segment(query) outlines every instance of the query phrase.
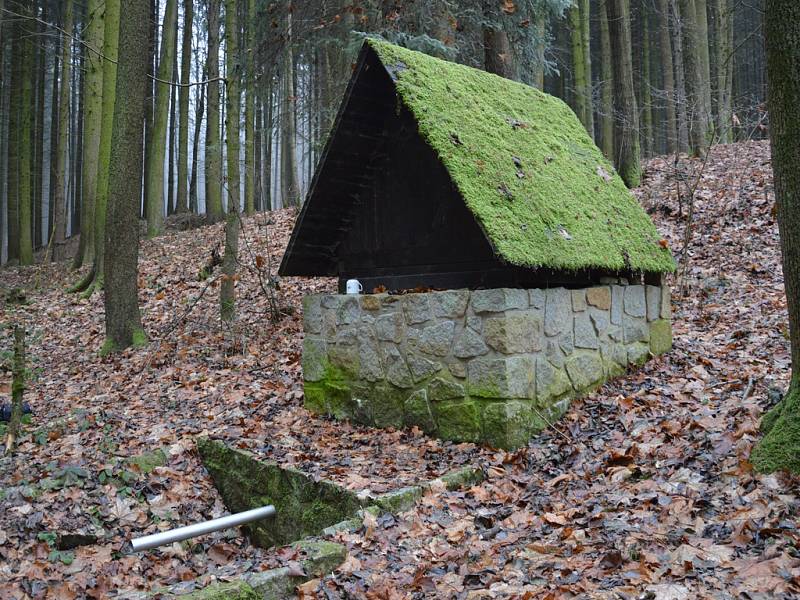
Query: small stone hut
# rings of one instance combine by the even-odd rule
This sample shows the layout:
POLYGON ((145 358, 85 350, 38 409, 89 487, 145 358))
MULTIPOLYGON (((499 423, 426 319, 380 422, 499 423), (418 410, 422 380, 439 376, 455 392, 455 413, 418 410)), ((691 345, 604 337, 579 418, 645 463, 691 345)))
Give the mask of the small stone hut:
POLYGON ((564 412, 572 398, 671 348, 670 297, 663 275, 674 270, 674 260, 650 220, 565 103, 536 89, 478 70, 370 39, 363 47, 280 268, 280 275, 339 277, 339 295, 314 295, 305 298, 303 367, 306 406, 314 411, 381 427, 417 426, 428 433, 449 440, 481 442, 504 448, 518 447, 564 412), (355 277, 365 286, 362 295, 344 295, 346 281, 355 277))

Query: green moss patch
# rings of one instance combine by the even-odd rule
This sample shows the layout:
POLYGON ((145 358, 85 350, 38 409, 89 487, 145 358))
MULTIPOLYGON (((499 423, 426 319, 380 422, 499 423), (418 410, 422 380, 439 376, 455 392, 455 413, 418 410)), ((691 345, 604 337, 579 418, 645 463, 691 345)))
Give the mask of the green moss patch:
POLYGON ((254 544, 264 547, 284 545, 308 536, 318 535, 327 527, 353 516, 361 507, 356 495, 332 483, 324 481, 315 481, 305 474, 294 469, 280 467, 274 463, 258 460, 245 452, 232 449, 220 442, 202 438, 196 443, 204 464, 211 475, 229 510, 239 512, 271 504, 276 508, 276 517, 248 525, 245 529, 254 544))
POLYGON ((796 474, 800 473, 800 381, 795 381, 786 397, 762 418, 762 429, 765 433, 764 437, 753 449, 750 459, 756 470, 766 473, 785 470, 796 474))
POLYGON ((475 69, 442 60, 376 40, 367 41, 392 77, 401 100, 416 118, 420 133, 438 156, 499 256, 517 266, 575 270, 590 268, 668 272, 675 270, 670 252, 660 246, 657 229, 593 142, 571 109, 560 100, 528 86, 475 69))

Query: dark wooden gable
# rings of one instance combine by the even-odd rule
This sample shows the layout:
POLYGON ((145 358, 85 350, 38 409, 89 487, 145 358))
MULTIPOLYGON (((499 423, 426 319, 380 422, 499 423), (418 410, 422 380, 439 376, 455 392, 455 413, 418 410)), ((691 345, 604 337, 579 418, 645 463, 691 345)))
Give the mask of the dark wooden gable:
POLYGON ((364 45, 351 80, 280 267, 281 276, 338 276, 340 291, 349 277, 361 280, 367 293, 380 286, 390 289, 412 289, 419 286, 441 288, 572 286, 583 285, 605 273, 595 272, 564 273, 545 269, 533 270, 511 266, 499 259, 434 151, 420 135, 416 121, 398 99, 391 76, 370 47, 364 45))

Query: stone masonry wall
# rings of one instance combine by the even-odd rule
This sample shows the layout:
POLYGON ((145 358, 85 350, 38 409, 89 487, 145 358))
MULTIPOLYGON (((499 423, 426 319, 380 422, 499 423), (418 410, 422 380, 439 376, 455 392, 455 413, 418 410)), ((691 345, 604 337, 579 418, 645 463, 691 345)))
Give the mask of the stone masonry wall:
POLYGON ((622 374, 629 364, 642 364, 650 356, 667 352, 672 344, 670 297, 668 287, 636 285, 611 285, 580 289, 518 289, 458 290, 404 295, 315 295, 304 298, 304 339, 303 365, 306 407, 313 411, 380 427, 416 426, 431 435, 450 440, 480 442, 503 448, 517 448, 565 412, 571 398, 592 390, 611 377, 622 374))

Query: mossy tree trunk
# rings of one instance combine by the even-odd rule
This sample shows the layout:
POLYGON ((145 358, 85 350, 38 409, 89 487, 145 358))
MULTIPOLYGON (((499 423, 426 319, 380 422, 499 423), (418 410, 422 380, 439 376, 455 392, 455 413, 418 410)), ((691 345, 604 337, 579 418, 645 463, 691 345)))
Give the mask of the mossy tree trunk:
POLYGON ((222 151, 220 143, 220 93, 219 70, 219 33, 220 29, 219 18, 220 4, 219 0, 208 0, 207 7, 208 38, 207 65, 207 75, 210 82, 207 89, 208 96, 207 111, 207 127, 205 149, 205 180, 206 188, 205 193, 207 218, 209 222, 215 223, 221 220, 223 215, 221 194, 222 174, 222 151))
MULTIPOLYGON (((184 0, 184 15, 181 57, 181 69, 180 82, 182 86, 179 91, 179 114, 178 169, 178 178, 176 212, 181 213, 188 211, 188 154, 189 132, 189 102, 191 67, 191 63, 193 15, 193 0, 184 0)), ((199 128, 198 122, 195 128, 199 128)))
POLYGON ((632 63, 629 0, 607 0, 606 4, 612 50, 614 70, 614 96, 616 113, 615 117, 615 162, 617 170, 628 187, 637 187, 641 179, 638 111, 634 89, 632 63))
POLYGON ((167 82, 172 81, 174 55, 176 48, 176 35, 175 26, 177 18, 177 0, 167 0, 165 10, 162 31, 162 38, 157 76, 160 81, 156 81, 155 105, 151 144, 149 150, 147 170, 147 228, 148 238, 159 235, 163 232, 164 204, 164 164, 170 103, 171 86, 167 82))
POLYGON ((105 235, 107 204, 109 196, 109 172, 116 92, 118 40, 119 36, 120 4, 119 0, 105 0, 103 54, 112 60, 103 60, 103 75, 102 104, 98 158, 97 187, 95 197, 94 226, 95 244, 95 252, 93 269, 88 278, 74 287, 75 292, 86 288, 86 296, 102 289, 104 284, 105 235))
POLYGON ((753 451, 751 459, 757 469, 766 472, 785 469, 800 474, 800 170, 797 165, 800 154, 800 36, 797 28, 800 21, 800 5, 794 0, 766 0, 765 20, 768 90, 768 106, 770 117, 770 133, 778 219, 780 231, 784 278, 787 300, 792 357, 792 378, 789 390, 782 402, 763 418, 762 427, 766 434, 753 451))
POLYGON ((105 320, 106 332, 105 353, 145 343, 138 302, 138 289, 139 209, 142 191, 144 102, 147 91, 148 27, 149 0, 128 0, 119 22, 119 47, 113 134, 110 162, 108 220, 106 229, 105 284, 105 320))
POLYGON ((645 156, 652 156, 654 139, 651 87, 650 43, 650 17, 649 12, 645 6, 641 12, 642 42, 642 61, 640 81, 641 89, 640 95, 641 101, 641 130, 642 144, 645 156))
POLYGON ((70 130, 69 123, 70 119, 71 73, 71 56, 73 16, 73 5, 72 0, 65 0, 61 52, 61 84, 58 108, 58 118, 59 128, 56 161, 55 165, 56 175, 55 205, 54 207, 55 221, 53 259, 58 260, 62 259, 63 249, 66 239, 66 231, 67 209, 66 204, 68 147, 70 130))
POLYGON ((98 161, 102 107, 103 62, 99 54, 103 46, 104 20, 103 0, 88 0, 87 11, 86 43, 90 46, 86 53, 86 71, 84 89, 84 116, 82 185, 81 232, 80 242, 82 251, 76 254, 72 266, 76 269, 93 261, 95 252, 94 215, 95 200, 97 189, 98 161))
MULTIPOLYGON (((33 102, 33 90, 35 74, 34 69, 34 57, 33 32, 25 29, 20 32, 22 69, 20 117, 19 140, 19 183, 19 261, 21 265, 29 265, 33 263, 32 231, 32 179, 31 175, 33 155, 32 150, 32 135, 34 107, 33 102)), ((33 16, 31 6, 24 5, 19 9, 25 16, 33 16)))
POLYGON ((573 110, 584 125, 588 128, 586 117, 588 100, 586 94, 586 69, 585 56, 583 50, 583 31, 581 9, 582 0, 575 0, 568 13, 571 47, 574 88, 573 95, 573 110))
POLYGON ((19 256, 19 147, 20 122, 22 101, 22 56, 21 25, 13 20, 9 24, 11 45, 10 66, 11 75, 10 81, 9 116, 7 150, 7 194, 6 198, 8 261, 17 260, 19 256))
POLYGON ((225 11, 226 63, 226 148, 228 201, 225 231, 225 251, 222 268, 222 280, 220 288, 220 314, 223 321, 232 321, 235 316, 235 282, 238 259, 240 192, 239 144, 240 128, 240 85, 239 34, 237 14, 237 0, 226 0, 225 11))

